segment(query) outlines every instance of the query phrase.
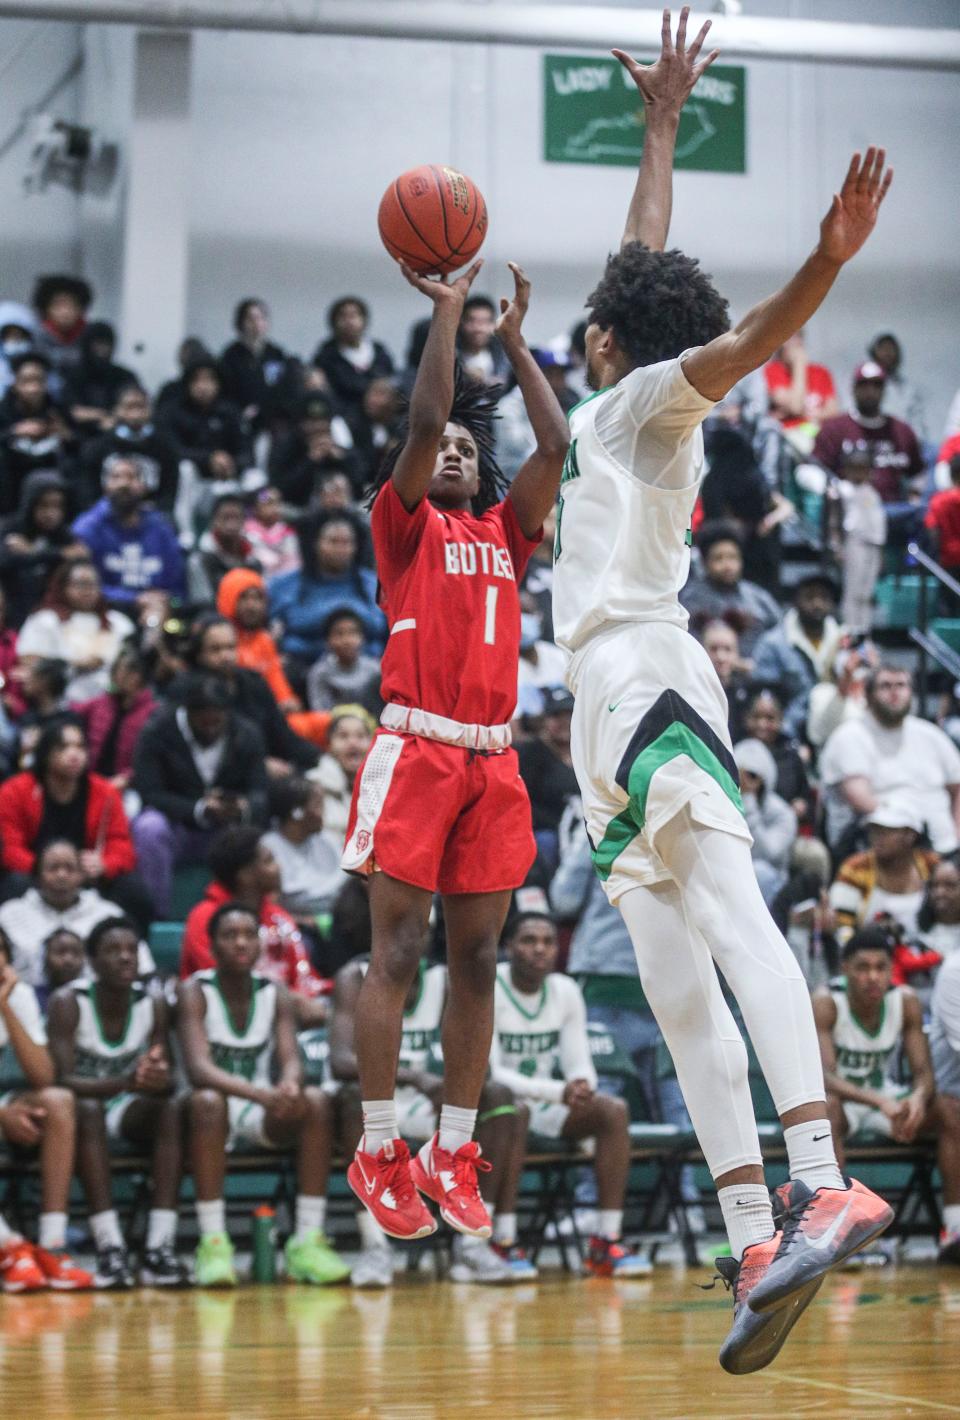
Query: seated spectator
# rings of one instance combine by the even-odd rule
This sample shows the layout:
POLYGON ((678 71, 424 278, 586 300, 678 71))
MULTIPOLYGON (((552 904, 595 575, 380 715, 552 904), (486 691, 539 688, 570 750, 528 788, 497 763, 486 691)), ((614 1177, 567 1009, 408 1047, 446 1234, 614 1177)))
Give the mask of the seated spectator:
POLYGON ((122 1140, 150 1151, 152 1188, 146 1242, 138 1275, 142 1286, 182 1287, 189 1278, 175 1251, 178 1197, 182 1171, 181 1102, 175 1091, 167 1002, 160 992, 152 992, 137 981, 138 930, 130 919, 114 916, 99 923, 88 936, 87 951, 95 981, 73 981, 51 997, 48 1018, 50 1045, 60 1083, 74 1094, 78 1119, 76 1168, 86 1195, 96 1255, 95 1289, 124 1290, 134 1286, 134 1271, 112 1198, 110 1144, 122 1140))
POLYGON ((563 684, 567 660, 566 654, 551 641, 544 638, 542 619, 538 611, 522 611, 518 673, 518 700, 521 713, 536 715, 543 714, 544 691, 563 684))
POLYGON ((54 1065, 47 1048, 47 1037, 36 996, 31 988, 19 980, 10 962, 7 945, 0 934, 0 1050, 10 1056, 23 1085, 0 1096, 0 1137, 19 1151, 38 1151, 41 1192, 38 1246, 32 1246, 0 1216, 0 1284, 7 1295, 50 1289, 61 1291, 86 1290, 94 1284, 90 1274, 75 1264, 65 1249, 76 1130, 74 1102, 69 1092, 55 1084, 54 1065))
POLYGON ((328 737, 328 747, 317 768, 307 776, 321 785, 324 791, 324 818, 326 831, 341 847, 344 842, 355 780, 372 741, 377 723, 360 705, 349 705, 338 706, 332 715, 328 737))
POLYGON ((49 364, 45 357, 34 351, 13 357, 10 364, 14 379, 0 401, 0 512, 8 516, 17 510, 24 482, 32 472, 57 470, 64 466, 68 454, 69 432, 65 416, 48 391, 49 364))
POLYGON ((853 379, 854 408, 852 413, 836 415, 822 425, 813 449, 815 459, 834 474, 840 474, 847 456, 856 449, 866 451, 870 456, 873 484, 885 505, 891 533, 901 546, 919 525, 919 511, 911 480, 916 480, 924 471, 925 465, 916 434, 907 424, 881 412, 886 380, 885 370, 877 362, 867 361, 856 368, 853 379))
MULTIPOLYGON (((219 613, 209 612, 198 617, 192 627, 187 649, 188 662, 194 671, 214 675, 222 680, 234 711, 258 727, 267 751, 267 772, 272 777, 281 777, 298 769, 302 771, 314 767, 318 761, 318 747, 294 731, 281 711, 264 676, 239 664, 238 635, 232 623, 219 613)), ((168 688, 168 697, 175 702, 180 702, 189 677, 178 677, 168 688)), ((319 740, 324 741, 329 723, 315 724, 308 716, 307 727, 314 729, 319 740)))
POLYGON ((20 662, 25 665, 40 660, 60 660, 66 665, 68 674, 66 694, 70 701, 88 700, 106 691, 110 683, 110 669, 123 643, 135 634, 135 626, 126 614, 107 606, 97 568, 91 560, 75 558, 62 565, 54 575, 43 608, 32 613, 22 625, 18 639, 20 662))
POLYGON ((866 707, 863 715, 840 725, 827 740, 819 762, 824 794, 827 842, 835 853, 844 854, 850 835, 876 810, 881 800, 895 800, 925 828, 936 853, 952 853, 960 840, 960 752, 940 728, 910 713, 913 694, 912 676, 905 668, 881 663, 866 682, 866 707))
POLYGON ((771 914, 795 956, 811 992, 827 985, 838 973, 840 964, 839 947, 835 935, 835 915, 830 905, 827 889, 831 875, 830 857, 824 846, 814 839, 799 839, 795 849, 793 872, 771 905, 771 914), (811 855, 809 844, 820 850, 811 855))
POLYGON ((586 1007, 574 980, 557 972, 557 931, 551 918, 543 914, 519 913, 504 938, 508 960, 497 968, 490 1068, 492 1082, 507 1086, 529 1110, 531 1130, 538 1135, 569 1141, 592 1139, 599 1203, 596 1233, 590 1240, 584 1269, 595 1276, 647 1276, 651 1262, 622 1247, 622 1219, 629 1164, 628 1112, 622 1100, 599 1092, 586 1029, 586 1007))
POLYGON ((680 602, 690 615, 691 631, 700 637, 707 622, 724 619, 738 632, 740 656, 750 660, 757 642, 764 632, 779 625, 782 610, 771 594, 755 584, 743 579, 743 556, 741 539, 731 524, 704 524, 697 539, 703 565, 703 578, 689 580, 680 593, 680 602))
MULTIPOLYGON (((14 733, 10 722, 12 718, 21 716, 27 707, 22 692, 23 671, 18 664, 17 632, 8 622, 6 594, 0 582, 0 724, 5 732, 9 728, 11 737, 14 733)), ((8 748, 5 733, 0 733, 4 753, 8 748)))
POLYGON ((563 686, 544 691, 542 724, 537 737, 520 743, 518 747, 519 771, 530 796, 534 834, 540 856, 551 875, 558 862, 558 834, 560 821, 570 799, 579 797, 579 789, 572 763, 570 744, 570 731, 574 700, 572 694, 563 686))
POLYGON ((270 314, 267 304, 258 298, 248 298, 238 302, 233 321, 237 337, 220 355, 219 366, 224 398, 240 411, 245 421, 256 431, 269 431, 288 416, 297 394, 299 362, 269 338, 270 314))
POLYGON ((933 494, 924 517, 924 525, 928 535, 931 555, 955 578, 960 577, 960 448, 948 462, 948 467, 951 487, 933 494))
POLYGON ((925 1134, 936 1133, 945 1202, 957 1209, 945 1223, 940 1255, 943 1261, 960 1262, 960 1107, 943 1106, 936 1097, 934 1071, 918 999, 908 987, 891 985, 891 942, 883 929, 866 927, 854 934, 843 949, 844 988, 815 995, 814 1002, 834 1145, 839 1165, 844 1168, 846 1143, 860 1135, 878 1135, 908 1146, 925 1134), (902 1051, 910 1067, 911 1087, 897 1083, 891 1071, 902 1051))
POLYGON ((865 713, 867 685, 872 673, 879 665, 879 653, 874 645, 861 636, 853 635, 844 637, 831 669, 830 677, 813 686, 810 693, 806 726, 806 738, 814 749, 819 749, 839 726, 849 720, 859 719, 865 713))
MULTIPOLYGON (((46 966, 45 951, 47 943, 54 932, 65 929, 85 941, 94 927, 108 918, 117 918, 117 904, 104 897, 94 888, 84 887, 85 875, 80 851, 73 843, 63 839, 51 839, 37 854, 33 882, 21 896, 9 899, 0 906, 0 927, 9 941, 13 963, 19 977, 36 990, 44 984, 46 966)), ((157 969, 146 942, 139 945, 138 976, 149 976, 157 969)))
MULTIPOLYGON (((320 513, 357 510, 353 487, 347 474, 337 469, 332 468, 322 471, 318 478, 313 499, 310 505, 311 510, 320 513)), ((363 555, 364 565, 368 564, 363 555)))
MULTIPOLYGON (((514 1107, 512 1092, 502 1085, 486 1083, 480 1099, 476 1139, 488 1167, 481 1176, 480 1189, 495 1229, 493 1244, 483 1238, 454 1237, 450 1277, 453 1282, 500 1283, 534 1279, 538 1273, 517 1246, 517 1198, 525 1151, 528 1116, 524 1106, 514 1107)), ((432 1068, 438 1060, 447 983, 446 967, 422 963, 405 1001, 394 1099, 399 1137, 418 1144, 433 1140, 437 1131, 444 1084, 443 1075, 432 1068)), ((358 1084, 359 1074, 355 1043, 357 1003, 369 960, 350 961, 338 974, 335 986, 333 1023, 331 1029, 331 1067, 335 1079, 343 1082, 338 1101, 344 1121, 344 1152, 350 1157, 363 1145, 363 1121, 358 1084)), ((355 1286, 392 1285, 393 1265, 387 1237, 366 1209, 359 1210, 369 1220, 357 1219, 364 1248, 350 1276, 355 1286)), ((376 1167, 376 1159, 364 1150, 360 1163, 371 1175, 376 1167)))
POLYGON ((134 372, 114 362, 116 335, 114 328, 108 322, 98 321, 87 324, 80 338, 80 359, 66 377, 63 398, 73 423, 82 438, 102 433, 112 428, 114 407, 122 390, 139 382, 134 372))
POLYGON ((37 331, 36 318, 27 306, 14 301, 0 301, 0 396, 4 395, 13 381, 13 374, 10 363, 15 357, 27 353, 33 348, 37 331))
POLYGON ((797 834, 797 820, 793 808, 775 792, 777 770, 773 755, 758 739, 745 739, 735 745, 733 754, 739 768, 744 816, 753 839, 751 851, 754 869, 765 901, 769 906, 786 881, 793 847, 797 834))
POLYGON ((187 1099, 190 1128, 190 1153, 200 1237, 194 1268, 197 1286, 236 1286, 232 1244, 226 1231, 224 1180, 230 1150, 297 1150, 297 1198, 293 1231, 285 1247, 286 1274, 290 1281, 326 1284, 347 1278, 350 1268, 337 1257, 324 1235, 327 1181, 334 1147, 334 1106, 329 1092, 304 1084, 292 1000, 282 985, 255 970, 260 953, 257 911, 228 901, 209 918, 210 949, 215 967, 181 984, 178 995, 178 1024, 181 1052, 191 1091, 187 1099))
POLYGON ((497 310, 492 300, 487 295, 470 295, 464 303, 457 335, 457 356, 466 376, 484 385, 508 384, 512 377, 512 367, 495 332, 497 310))
POLYGON ((216 498, 212 507, 209 524, 187 562, 187 579, 188 599, 193 606, 209 607, 215 603, 217 591, 224 576, 233 569, 244 569, 260 574, 261 567, 244 529, 246 506, 245 498, 239 493, 223 493, 216 498))
POLYGON ((283 984, 294 994, 300 1028, 324 1024, 328 1013, 321 993, 329 986, 312 968, 304 940, 292 915, 277 903, 281 880, 278 864, 259 829, 248 826, 237 826, 223 830, 211 843, 206 857, 213 877, 202 900, 191 909, 186 921, 179 968, 181 979, 214 966, 208 922, 225 902, 236 901, 256 912, 260 925, 261 952, 256 964, 258 971, 283 984))
POLYGON ((842 945, 858 927, 872 924, 879 918, 888 918, 898 925, 907 939, 915 939, 918 933, 918 917, 937 858, 935 853, 919 846, 923 824, 908 807, 894 800, 879 805, 867 815, 868 850, 844 859, 830 890, 830 901, 836 917, 836 933, 842 945))
POLYGON ((779 572, 779 526, 795 514, 794 505, 777 491, 770 489, 747 432, 733 426, 730 421, 731 404, 726 403, 722 411, 707 421, 704 430, 704 445, 709 469, 701 487, 700 504, 705 522, 722 521, 733 525, 742 539, 745 576, 768 590, 776 591, 779 572))
POLYGON ((727 700, 728 710, 728 726, 732 742, 736 742, 744 736, 746 711, 752 693, 751 680, 743 668, 743 662, 740 654, 737 634, 725 620, 714 620, 706 623, 701 633, 703 646, 719 679, 727 700))
POLYGON ((920 440, 926 439, 928 434, 924 395, 922 390, 905 375, 903 368, 903 354, 900 342, 893 333, 881 333, 874 338, 867 351, 868 358, 881 366, 886 376, 884 398, 886 413, 912 427, 920 440))
POLYGON ((284 520, 280 490, 272 485, 257 490, 244 524, 244 533, 251 546, 253 555, 259 563, 267 580, 296 571, 300 568, 299 543, 295 529, 284 520))
POLYGON ((364 485, 371 482, 384 451, 396 433, 400 422, 401 406, 397 385, 393 378, 382 376, 372 380, 364 391, 359 413, 355 413, 349 421, 353 440, 353 447, 359 466, 357 474, 364 485))
POLYGON ((826 420, 836 415, 839 408, 833 377, 826 367, 809 361, 806 348, 805 333, 801 330, 787 340, 777 355, 764 366, 763 373, 769 399, 769 411, 779 422, 785 431, 802 430, 802 426, 813 426, 808 438, 826 420))
POLYGON ((954 853, 942 859, 933 866, 917 917, 918 936, 924 946, 937 952, 945 960, 960 949, 960 855, 954 853))
POLYGON ((332 304, 327 313, 327 323, 332 335, 316 349, 312 363, 324 373, 331 392, 347 416, 354 415, 361 409, 364 392, 372 381, 378 377, 392 375, 394 367, 391 356, 383 345, 370 339, 367 333, 370 315, 368 305, 357 296, 342 296, 332 304))
POLYGON ((162 415, 164 410, 181 402, 185 394, 186 371, 196 362, 213 360, 213 354, 199 337, 187 335, 179 344, 176 355, 176 361, 179 375, 163 384, 158 392, 155 403, 158 417, 162 415))
POLYGON ((332 613, 325 626, 324 637, 326 652, 309 670, 306 683, 308 703, 314 711, 328 711, 339 705, 349 703, 362 705, 373 717, 379 717, 384 705, 380 693, 381 667, 379 658, 364 654, 364 623, 353 611, 341 610, 332 613))
MULTIPOLYGON (((510 482, 535 449, 536 441, 520 388, 516 386, 498 403, 498 422, 496 428, 496 449, 498 463, 506 479, 510 482)), ((581 397, 567 382, 570 360, 568 355, 548 348, 532 348, 531 353, 544 374, 562 410, 567 415, 581 397)), ((503 374, 509 374, 509 366, 503 374)))
MULTIPOLYGON (((43 979, 34 989, 42 1013, 46 1016, 50 997, 57 990, 83 975, 87 962, 84 939, 74 931, 61 927, 53 930, 43 943, 43 979)), ((111 916, 115 914, 116 908, 112 907, 111 916)))
POLYGON ((784 614, 782 622, 759 638, 754 651, 753 681, 774 688, 785 701, 784 722, 789 735, 800 737, 804 732, 810 693, 816 683, 829 677, 844 631, 835 616, 837 589, 833 579, 825 572, 813 571, 802 577, 794 586, 792 607, 784 614))
POLYGON ((151 618, 162 621, 172 600, 182 600, 186 592, 183 556, 174 529, 164 516, 146 506, 147 495, 146 476, 138 456, 112 455, 106 460, 102 475, 103 498, 74 522, 73 532, 88 548, 101 578, 108 604, 142 618, 149 624, 151 618))
POLYGON ((324 393, 308 393, 296 409, 296 425, 288 434, 277 439, 271 452, 269 471, 285 502, 295 508, 306 509, 315 504, 322 482, 332 474, 341 473, 348 479, 352 496, 361 492, 364 478, 362 465, 352 449, 352 436, 346 420, 335 415, 329 398, 324 393))
POLYGON ((262 838, 275 859, 280 875, 279 903, 314 940, 325 934, 325 926, 316 919, 328 919, 335 900, 345 881, 340 865, 340 843, 324 831, 324 793, 320 783, 299 779, 288 779, 277 784, 270 795, 275 827, 262 838))
POLYGON ((141 732, 159 707, 149 683, 144 659, 134 646, 127 646, 120 651, 112 665, 109 691, 86 702, 74 705, 71 710, 83 724, 86 736, 91 769, 109 779, 115 788, 125 792, 132 780, 135 748, 141 732))
MULTIPOLYGON (((947 960, 939 974, 933 993, 930 1043, 937 1093, 937 1101, 943 1125, 941 1140, 948 1134, 953 1139, 960 1124, 960 953, 947 960)), ((960 1263, 960 1187, 952 1167, 944 1170, 941 1162, 943 1181, 943 1229, 940 1237, 939 1260, 955 1264, 960 1263)))
POLYGON ((65 718, 46 727, 38 741, 32 770, 14 775, 0 787, 0 861, 7 874, 4 896, 20 896, 30 887, 39 854, 50 841, 65 839, 79 849, 83 880, 131 914, 145 931, 153 915, 143 885, 135 872, 136 857, 127 818, 118 791, 103 777, 89 772, 87 751, 82 729, 65 718))
POLYGON ((0 583, 7 598, 9 624, 20 626, 26 617, 39 606, 46 592, 52 575, 65 558, 86 556, 86 549, 75 538, 70 529, 67 514, 67 484, 56 472, 40 471, 28 475, 22 486, 18 512, 4 522, 0 537, 0 583))
POLYGON ((42 659, 18 667, 14 673, 15 684, 26 707, 17 722, 17 738, 12 758, 17 767, 22 770, 31 768, 36 747, 43 730, 70 713, 65 697, 68 676, 65 661, 42 659))
POLYGON ((158 713, 142 731, 134 755, 133 785, 144 805, 132 828, 145 880, 158 918, 169 916, 174 868, 186 862, 203 862, 212 837, 220 828, 249 821, 264 825, 267 817, 267 780, 264 743, 258 728, 234 712, 226 685, 220 677, 195 674, 183 688, 182 705, 169 707, 158 713))
POLYGON ((182 392, 163 406, 161 422, 178 444, 183 456, 191 462, 202 479, 217 482, 234 482, 249 462, 249 448, 237 409, 223 397, 220 373, 216 363, 211 357, 198 356, 184 371, 182 392))
POLYGON ((828 489, 828 519, 834 525, 830 535, 830 546, 843 571, 842 621, 849 630, 862 634, 869 632, 873 619, 873 602, 876 584, 881 572, 888 531, 886 507, 873 484, 874 467, 871 454, 867 449, 855 448, 842 456, 840 475, 834 490, 828 489))
POLYGON ((308 666, 318 660, 325 650, 324 633, 330 614, 336 610, 354 610, 363 625, 367 650, 374 655, 382 653, 387 623, 377 604, 377 581, 375 573, 360 564, 358 534, 354 521, 343 514, 320 514, 301 524, 300 536, 302 563, 301 570, 273 580, 270 587, 270 613, 283 627, 281 645, 284 652, 308 666))
POLYGON ((172 515, 176 501, 179 478, 180 449, 175 440, 154 422, 151 400, 146 391, 133 381, 120 389, 113 406, 111 427, 98 437, 87 440, 82 450, 81 463, 87 502, 93 502, 99 493, 101 472, 107 460, 114 455, 137 456, 148 498, 154 507, 168 516, 172 515))
POLYGON ((761 691, 752 698, 748 705, 745 723, 747 735, 761 742, 769 751, 775 762, 777 774, 775 788, 777 795, 788 803, 799 821, 803 822, 811 814, 812 792, 805 763, 796 740, 790 737, 783 729, 783 710, 779 700, 771 691, 761 691))
POLYGON ((83 354, 82 339, 87 327, 86 314, 93 302, 93 290, 85 280, 70 275, 55 274, 40 276, 34 285, 32 303, 40 323, 36 336, 36 346, 49 362, 55 373, 55 394, 60 398, 67 380, 80 363, 83 354))

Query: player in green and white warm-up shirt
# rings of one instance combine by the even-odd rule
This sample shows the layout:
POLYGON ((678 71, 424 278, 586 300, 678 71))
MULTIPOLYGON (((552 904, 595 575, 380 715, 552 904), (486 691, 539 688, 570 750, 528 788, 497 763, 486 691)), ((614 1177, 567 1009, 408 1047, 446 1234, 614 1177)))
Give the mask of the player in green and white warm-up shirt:
POLYGON ((596 1275, 637 1276, 650 1272, 650 1261, 621 1246, 623 1207, 629 1162, 628 1114, 622 1100, 597 1092, 597 1076, 592 1062, 583 996, 573 979, 555 971, 558 941, 552 917, 537 913, 520 913, 509 926, 505 944, 508 959, 497 968, 490 1072, 494 1081, 509 1087, 529 1108, 532 1132, 553 1139, 594 1140, 599 1209, 596 1234, 592 1238, 585 1266, 596 1275))
POLYGON ((235 1286, 232 1245, 225 1228, 224 1182, 227 1150, 296 1149, 298 1189, 294 1232, 284 1248, 288 1278, 318 1285, 342 1280, 350 1272, 325 1239, 326 1186, 334 1144, 334 1108, 331 1095, 318 1087, 304 1086, 292 1000, 285 987, 253 970, 260 952, 258 915, 236 902, 223 904, 211 917, 208 929, 215 970, 198 972, 179 986, 179 1034, 184 1066, 192 1088, 188 1101, 192 1170, 195 1183, 200 1239, 196 1257, 196 1279, 200 1286, 235 1286))

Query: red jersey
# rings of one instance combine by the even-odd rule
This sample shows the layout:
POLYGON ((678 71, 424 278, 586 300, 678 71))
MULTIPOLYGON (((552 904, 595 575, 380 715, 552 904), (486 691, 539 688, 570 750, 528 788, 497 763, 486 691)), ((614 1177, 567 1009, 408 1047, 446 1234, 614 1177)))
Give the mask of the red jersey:
MULTIPOLYGON (((807 365, 806 378, 805 407, 803 418, 789 417, 782 420, 782 427, 791 428, 805 421, 820 423, 825 404, 836 397, 834 381, 828 369, 822 365, 811 363, 807 365)), ((788 389, 792 386, 793 376, 786 364, 779 360, 772 360, 762 369, 769 393, 779 389, 788 389)))
POLYGON ((391 481, 379 492, 372 511, 371 525, 383 607, 391 630, 382 662, 382 696, 385 701, 416 708, 466 724, 494 725, 508 723, 516 710, 520 629, 519 581, 543 533, 528 539, 521 530, 509 497, 478 517, 469 512, 439 510, 425 498, 408 513, 391 481))
POLYGON ((960 567, 960 488, 952 488, 932 495, 924 521, 925 528, 939 530, 939 541, 938 554, 941 565, 953 569, 960 567))

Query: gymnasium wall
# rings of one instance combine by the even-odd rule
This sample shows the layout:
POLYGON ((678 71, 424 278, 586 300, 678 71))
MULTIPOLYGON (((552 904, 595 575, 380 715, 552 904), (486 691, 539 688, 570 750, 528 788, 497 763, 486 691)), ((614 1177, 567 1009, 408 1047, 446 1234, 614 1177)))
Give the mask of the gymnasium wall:
MULTIPOLYGON (((278 339, 308 353, 323 333, 328 298, 351 288, 370 296, 377 333, 399 351, 420 304, 387 263, 376 235, 375 216, 379 193, 396 172, 424 160, 450 161, 472 174, 486 192, 492 218, 482 289, 503 290, 507 257, 522 260, 536 283, 530 335, 542 340, 571 325, 619 232, 633 179, 627 169, 547 165, 541 159, 540 54, 528 49, 201 32, 194 36, 189 319, 192 330, 216 345, 226 337, 230 309, 238 294, 264 294, 273 306, 278 339)), ((812 350, 845 378, 876 329, 893 327, 905 342, 910 372, 930 388, 934 435, 960 379, 956 313, 960 306, 960 195, 948 140, 960 117, 957 75, 847 67, 753 63, 749 68, 748 173, 744 176, 678 174, 672 240, 702 258, 738 312, 771 289, 805 254, 851 150, 877 137, 888 142, 899 173, 880 233, 810 330, 812 350)), ((14 232, 53 229, 42 250, 75 253, 79 226, 82 268, 96 281, 106 313, 119 309, 121 187, 108 199, 76 202, 59 192, 28 204, 13 193, 9 159, 0 165, 0 192, 14 232)), ((130 35, 122 30, 88 26, 81 108, 87 119, 117 132, 129 110, 130 35)), ((749 0, 748 13, 960 26, 960 2, 915 0, 909 7, 887 0, 749 0)), ((21 246, 2 287, 17 296, 36 263, 21 246)), ((69 27, 51 26, 49 44, 66 44, 69 27)), ((10 97, 0 89, 0 115, 9 119, 10 97)), ((0 56, 12 24, 0 23, 0 56)))

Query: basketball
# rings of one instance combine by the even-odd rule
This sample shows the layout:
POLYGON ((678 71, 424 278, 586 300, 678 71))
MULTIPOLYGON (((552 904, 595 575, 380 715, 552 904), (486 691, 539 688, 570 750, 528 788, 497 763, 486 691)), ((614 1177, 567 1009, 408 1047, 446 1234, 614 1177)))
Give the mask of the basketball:
POLYGON ((487 210, 483 196, 470 178, 449 166, 423 165, 403 173, 391 183, 384 194, 379 206, 378 225, 381 238, 391 256, 404 262, 419 274, 445 275, 467 264, 480 248, 487 232, 487 210))

